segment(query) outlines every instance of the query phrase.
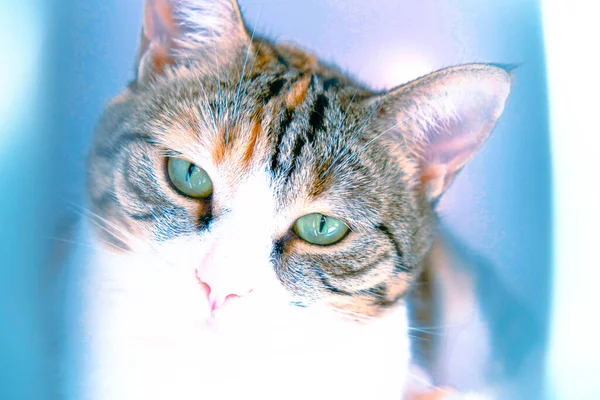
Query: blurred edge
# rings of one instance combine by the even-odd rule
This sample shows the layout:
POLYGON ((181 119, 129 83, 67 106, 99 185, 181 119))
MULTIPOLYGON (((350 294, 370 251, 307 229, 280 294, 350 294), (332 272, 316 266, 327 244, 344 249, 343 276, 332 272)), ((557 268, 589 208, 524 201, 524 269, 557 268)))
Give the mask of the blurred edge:
POLYGON ((600 138, 597 118, 599 105, 600 81, 597 70, 600 59, 597 49, 600 30, 592 3, 581 0, 566 2, 543 0, 543 17, 548 73, 551 133, 551 147, 554 164, 554 209, 555 221, 553 298, 547 376, 549 400, 575 399, 590 400, 600 398, 600 381, 598 377, 598 364, 600 360, 600 324, 598 317, 600 266, 596 252, 598 245, 600 218, 600 198, 598 157, 600 145, 600 138))
POLYGON ((53 128, 49 122, 46 85, 53 71, 48 59, 50 36, 48 20, 49 3, 41 0, 5 0, 0 3, 0 112, 0 192, 2 196, 0 203, 0 253, 2 257, 0 264, 0 320, 2 324, 0 331, 0 399, 42 399, 48 396, 48 343, 46 339, 42 306, 44 302, 40 269, 45 263, 49 249, 48 234, 53 221, 45 209, 53 204, 42 200, 49 198, 52 177, 48 163, 51 153, 53 128))

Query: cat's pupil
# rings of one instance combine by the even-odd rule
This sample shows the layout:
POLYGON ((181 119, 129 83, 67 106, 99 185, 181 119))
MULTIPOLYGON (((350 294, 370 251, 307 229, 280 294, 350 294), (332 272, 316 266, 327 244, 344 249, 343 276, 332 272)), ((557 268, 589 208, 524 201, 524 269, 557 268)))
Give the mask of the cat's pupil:
POLYGON ((186 181, 189 181, 192 175, 195 171, 197 168, 195 164, 190 164, 190 165, 188 168, 186 175, 186 181))
POLYGON ((319 227, 319 233, 323 234, 324 229, 326 222, 326 217, 323 215, 321 215, 319 227))

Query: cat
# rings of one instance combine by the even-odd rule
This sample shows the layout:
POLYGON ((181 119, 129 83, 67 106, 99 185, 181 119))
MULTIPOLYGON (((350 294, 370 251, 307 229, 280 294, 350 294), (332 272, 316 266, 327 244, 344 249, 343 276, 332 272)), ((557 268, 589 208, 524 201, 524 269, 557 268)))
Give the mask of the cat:
POLYGON ((67 275, 71 318, 65 392, 69 398, 95 399, 374 398, 474 398, 438 389, 416 393, 406 299, 422 273, 437 236, 435 205, 460 171, 489 137, 505 106, 511 87, 511 68, 489 64, 469 64, 445 68, 383 93, 374 92, 297 46, 269 41, 246 28, 236 0, 146 0, 134 81, 107 105, 98 125, 89 156, 87 178, 88 210, 77 234, 82 245, 71 258, 67 275))

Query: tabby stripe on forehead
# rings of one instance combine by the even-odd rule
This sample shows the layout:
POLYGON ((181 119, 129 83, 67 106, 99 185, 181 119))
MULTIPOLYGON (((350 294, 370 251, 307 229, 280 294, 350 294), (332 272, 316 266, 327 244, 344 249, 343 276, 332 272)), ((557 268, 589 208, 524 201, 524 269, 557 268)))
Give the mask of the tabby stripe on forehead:
POLYGON ((294 171, 296 167, 297 159, 301 154, 303 148, 307 142, 302 135, 297 135, 292 152, 292 156, 291 161, 289 167, 286 172, 285 181, 289 180, 294 171))
POLYGON ((317 131, 321 131, 325 128, 324 123, 324 117, 325 109, 329 106, 329 101, 327 97, 323 94, 319 94, 316 99, 311 111, 309 119, 309 123, 313 131, 309 133, 312 136, 308 138, 310 142, 314 141, 314 135, 317 131))
MULTIPOLYGON (((297 166, 297 160, 301 153, 304 146, 308 143, 313 143, 317 132, 323 130, 325 127, 324 120, 325 122, 324 115, 325 111, 329 104, 327 97, 322 93, 317 96, 311 108, 311 111, 309 115, 309 124, 310 128, 306 133, 306 140, 300 134, 296 139, 292 154, 291 162, 286 175, 286 181, 290 178, 297 166)), ((315 81, 311 81, 311 85, 315 81)))
POLYGON ((292 122, 294 117, 294 110, 286 108, 280 121, 279 127, 277 133, 277 137, 275 143, 274 151, 271 160, 270 167, 271 171, 275 171, 277 165, 282 141, 284 136, 292 122))
POLYGON ((403 257, 402 256, 402 252, 399 244, 387 226, 382 224, 376 228, 383 233, 390 240, 393 245, 395 252, 397 256, 397 261, 395 265, 396 272, 410 272, 410 269, 404 266, 402 262, 403 257))
POLYGON ((284 87, 287 81, 283 78, 277 78, 269 83, 266 92, 261 94, 260 99, 264 104, 268 103, 271 99, 279 95, 281 91, 284 87))

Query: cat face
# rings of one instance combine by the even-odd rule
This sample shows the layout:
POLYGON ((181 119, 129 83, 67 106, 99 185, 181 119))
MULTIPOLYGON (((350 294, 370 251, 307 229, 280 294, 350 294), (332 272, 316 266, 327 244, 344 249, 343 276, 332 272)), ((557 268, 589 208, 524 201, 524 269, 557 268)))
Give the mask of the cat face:
POLYGON ((378 316, 388 311, 405 296, 435 236, 435 216, 432 206, 462 167, 488 137, 502 111, 509 91, 510 77, 504 69, 489 65, 470 65, 445 69, 383 94, 373 93, 301 50, 255 37, 243 25, 237 5, 231 1, 146 1, 144 26, 136 80, 107 107, 97 130, 89 162, 88 191, 92 210, 98 217, 98 236, 116 251, 129 255, 149 251, 170 268, 193 271, 212 314, 237 302, 260 296, 287 306, 308 308, 323 304, 347 317, 378 316))

